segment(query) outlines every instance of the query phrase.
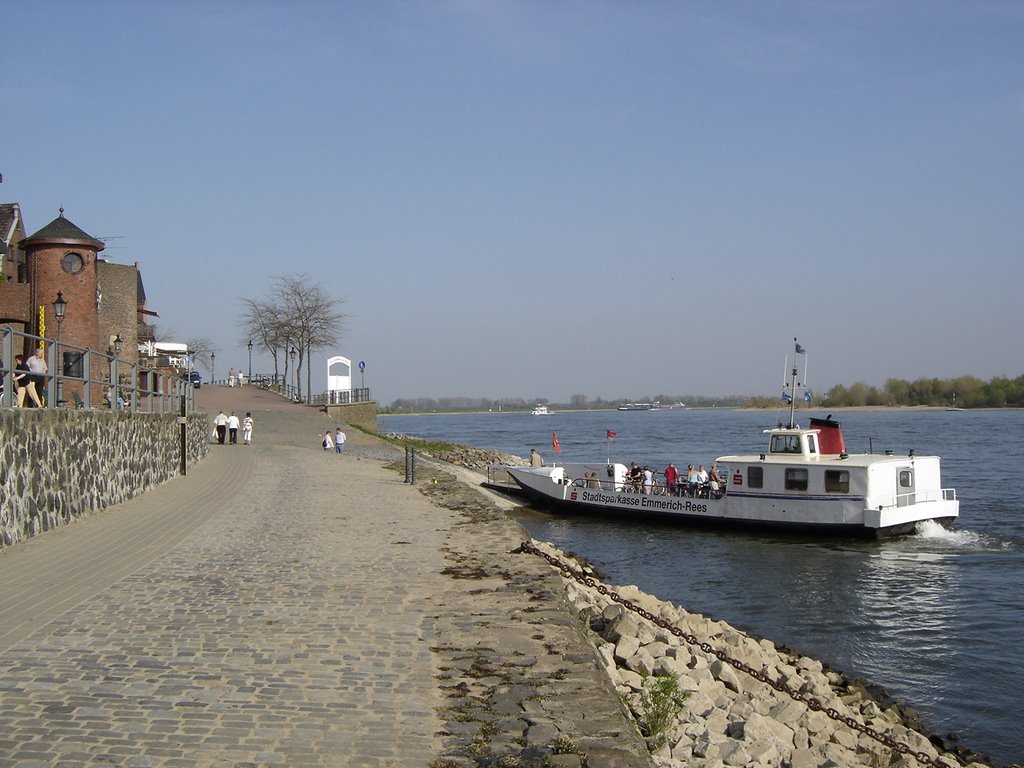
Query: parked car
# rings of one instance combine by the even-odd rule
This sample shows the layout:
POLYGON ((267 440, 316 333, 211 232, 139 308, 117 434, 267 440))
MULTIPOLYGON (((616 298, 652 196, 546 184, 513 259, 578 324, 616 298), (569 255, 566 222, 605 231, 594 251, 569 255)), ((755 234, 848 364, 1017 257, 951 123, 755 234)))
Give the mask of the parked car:
POLYGON ((201 374, 197 371, 190 371, 183 374, 183 378, 187 381, 191 382, 194 388, 198 389, 201 385, 201 374))

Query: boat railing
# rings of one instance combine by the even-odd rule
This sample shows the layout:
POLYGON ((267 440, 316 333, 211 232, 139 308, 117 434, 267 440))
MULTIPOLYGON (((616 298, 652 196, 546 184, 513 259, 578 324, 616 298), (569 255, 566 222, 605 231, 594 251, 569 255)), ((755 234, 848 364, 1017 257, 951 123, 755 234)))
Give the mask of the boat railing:
POLYGON ((652 483, 649 491, 642 485, 638 486, 626 479, 617 481, 593 477, 579 477, 569 481, 572 486, 580 488, 587 488, 609 492, 663 496, 671 496, 695 498, 720 498, 726 494, 726 487, 722 483, 716 490, 711 482, 701 483, 692 488, 685 482, 669 484, 656 478, 652 483))
POLYGON ((882 499, 880 502, 870 505, 881 510, 901 508, 917 504, 932 503, 943 501, 956 501, 956 489, 948 488, 924 491, 920 490, 899 494, 882 499))

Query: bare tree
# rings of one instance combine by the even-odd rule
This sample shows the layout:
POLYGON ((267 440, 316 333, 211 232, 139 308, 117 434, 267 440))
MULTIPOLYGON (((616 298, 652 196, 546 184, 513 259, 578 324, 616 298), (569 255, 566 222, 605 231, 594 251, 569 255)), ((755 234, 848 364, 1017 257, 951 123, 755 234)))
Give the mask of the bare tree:
POLYGON ((212 360, 211 355, 214 351, 212 347, 212 342, 208 339, 200 337, 187 340, 188 351, 195 364, 200 364, 212 373, 212 360))
MULTIPOLYGON (((264 300, 242 299, 246 310, 239 324, 250 338, 273 356, 276 376, 278 369, 278 353, 283 354, 285 363, 285 380, 287 380, 290 350, 294 349, 297 355, 296 370, 300 371, 306 364, 306 390, 308 395, 311 389, 311 352, 337 343, 342 329, 344 315, 337 309, 341 300, 327 297, 320 284, 313 284, 305 274, 273 277, 270 297, 264 300)), ((301 382, 296 395, 301 398, 301 382)))
POLYGON ((275 380, 280 374, 280 354, 284 359, 284 377, 287 378, 288 370, 288 342, 287 321, 280 306, 274 303, 272 299, 256 300, 246 298, 242 300, 244 309, 243 314, 239 321, 247 342, 252 339, 254 346, 269 353, 273 359, 275 380))

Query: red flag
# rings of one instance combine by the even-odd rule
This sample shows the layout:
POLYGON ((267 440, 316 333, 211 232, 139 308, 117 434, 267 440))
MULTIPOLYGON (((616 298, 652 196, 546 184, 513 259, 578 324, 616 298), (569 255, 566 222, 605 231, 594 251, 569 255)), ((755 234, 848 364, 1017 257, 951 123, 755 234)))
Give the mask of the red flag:
POLYGON ((555 453, 560 453, 560 444, 556 432, 552 432, 552 448, 555 453))
POLYGON ((607 430, 607 438, 610 439, 614 439, 617 435, 617 433, 613 431, 609 430, 607 430))

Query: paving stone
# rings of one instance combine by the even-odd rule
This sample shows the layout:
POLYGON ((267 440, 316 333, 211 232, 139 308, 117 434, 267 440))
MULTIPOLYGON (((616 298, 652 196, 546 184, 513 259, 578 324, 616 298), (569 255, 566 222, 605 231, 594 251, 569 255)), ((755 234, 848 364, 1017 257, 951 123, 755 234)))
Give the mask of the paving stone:
POLYGON ((0 766, 11 756, 21 768, 83 765, 174 766, 422 766, 434 760, 473 765, 468 752, 483 723, 505 729, 491 741, 511 755, 526 727, 545 739, 572 732, 578 698, 590 702, 586 731, 617 734, 592 748, 608 756, 608 768, 650 766, 650 759, 626 726, 616 698, 561 600, 559 579, 538 559, 509 554, 523 533, 470 485, 446 485, 447 498, 404 484, 401 474, 381 460, 359 458, 359 449, 382 451, 373 438, 356 433, 344 458, 322 452, 308 439, 326 429, 322 412, 289 404, 260 410, 250 388, 210 388, 202 396, 236 398, 230 410, 252 410, 257 423, 252 451, 213 447, 208 457, 183 476, 127 502, 14 547, 0 559, 0 612, 7 626, 25 625, 25 633, 7 632, 0 641, 5 673, 0 680, 0 766), (468 723, 446 720, 452 701, 445 692, 463 682, 480 720, 468 723), (531 723, 518 720, 528 703, 531 723))

